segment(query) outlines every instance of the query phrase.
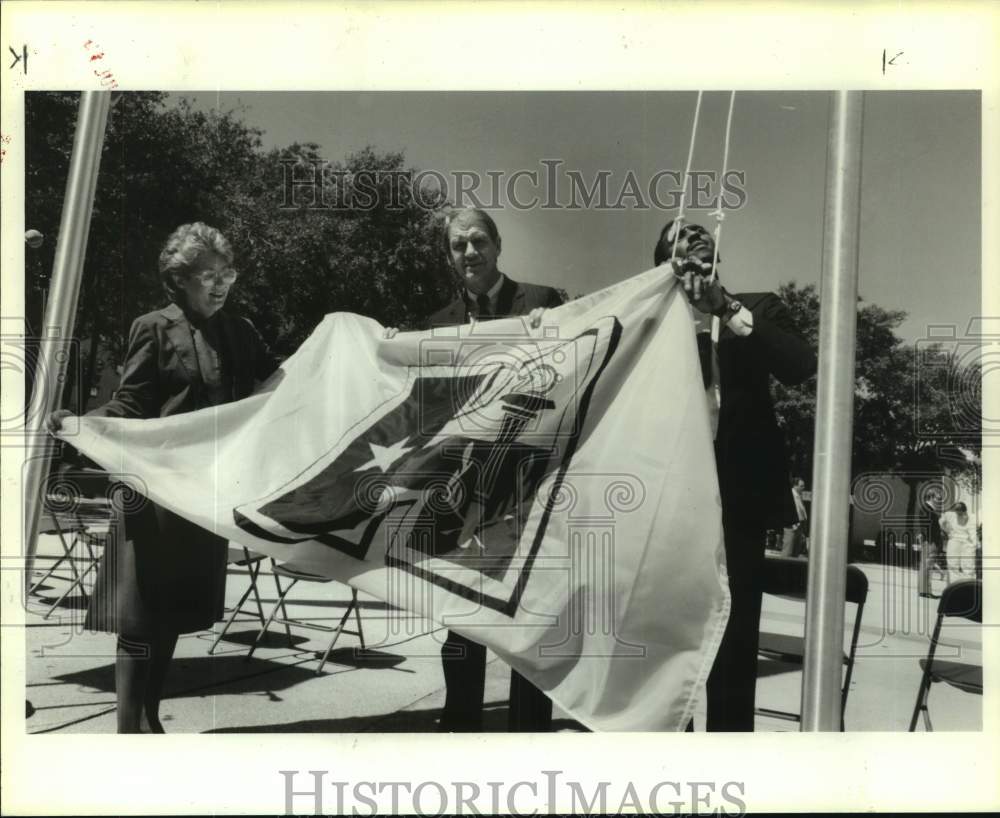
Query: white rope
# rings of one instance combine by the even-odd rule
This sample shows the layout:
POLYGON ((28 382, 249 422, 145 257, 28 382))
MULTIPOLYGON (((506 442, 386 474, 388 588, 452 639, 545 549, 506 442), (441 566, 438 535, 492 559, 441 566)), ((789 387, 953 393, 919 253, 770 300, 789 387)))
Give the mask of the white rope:
MULTIPOLYGON (((674 222, 671 262, 675 260, 679 234, 684 222, 684 210, 690 173, 692 164, 700 115, 700 110, 703 92, 698 90, 692 125, 686 166, 682 182, 682 194, 677 216, 674 222)), ((668 240, 672 239, 668 235, 668 240)))
MULTIPOLYGON (((726 124, 721 175, 719 179, 720 190, 716 209, 708 213, 716 219, 714 234, 715 251, 713 255, 710 282, 717 280, 717 262, 721 241, 722 225, 725 215, 722 206, 722 188, 728 169, 732 122, 735 99, 735 90, 730 95, 726 124)), ((676 259, 680 232, 685 219, 685 205, 689 179, 698 129, 703 92, 699 91, 697 95, 695 110, 692 124, 689 148, 682 186, 682 194, 677 215, 674 221, 673 235, 667 237, 672 243, 671 262, 676 259)))
POLYGON ((722 223, 725 217, 722 205, 722 188, 728 168, 731 129, 735 97, 735 91, 731 92, 726 124, 722 170, 719 181, 720 189, 717 208, 711 213, 716 219, 716 225, 714 233, 715 251, 712 258, 712 266, 710 278, 710 282, 714 282, 717 277, 716 263, 719 256, 719 248, 721 243, 722 223))

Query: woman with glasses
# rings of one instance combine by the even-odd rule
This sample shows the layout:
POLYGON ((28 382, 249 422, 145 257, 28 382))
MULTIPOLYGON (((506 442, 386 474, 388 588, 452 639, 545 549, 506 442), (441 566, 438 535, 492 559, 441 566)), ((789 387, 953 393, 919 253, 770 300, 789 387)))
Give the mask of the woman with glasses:
MULTIPOLYGON (((251 322, 222 310, 236 277, 231 246, 219 230, 201 223, 181 225, 168 239, 159 257, 159 271, 170 305, 136 318, 131 328, 120 387, 109 402, 88 414, 124 418, 157 418, 208 408, 250 396, 256 383, 274 373, 277 363, 251 322)), ((227 541, 148 501, 126 515, 124 540, 105 551, 87 617, 86 628, 119 634, 116 667, 118 733, 163 732, 158 710, 166 676, 179 634, 206 630, 223 617, 227 552, 227 541)), ((60 409, 49 418, 49 428, 56 432, 70 413, 60 409)))

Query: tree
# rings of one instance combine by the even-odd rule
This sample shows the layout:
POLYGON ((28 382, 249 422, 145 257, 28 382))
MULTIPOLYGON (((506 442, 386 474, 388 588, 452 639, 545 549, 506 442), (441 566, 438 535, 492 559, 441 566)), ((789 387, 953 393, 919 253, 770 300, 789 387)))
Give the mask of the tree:
POLYGON ((405 167, 402 153, 379 154, 369 147, 349 156, 343 162, 324 163, 315 144, 297 144, 262 156, 253 176, 244 178, 231 194, 235 205, 220 220, 220 227, 243 249, 241 264, 246 276, 235 296, 248 314, 256 317, 283 351, 292 352, 328 312, 349 311, 373 317, 387 326, 413 326, 444 301, 452 287, 443 263, 437 213, 444 200, 416 201, 410 182, 414 171, 405 167), (301 197, 289 196, 288 179, 314 179, 317 166, 322 169, 320 190, 305 189, 301 197))
MULTIPOLYGON (((204 113, 183 100, 169 107, 164 93, 125 93, 112 110, 106 135, 84 270, 75 335, 101 339, 110 347, 112 360, 120 360, 132 319, 165 303, 156 267, 163 241, 180 224, 200 220, 219 228, 232 242, 241 279, 233 292, 233 306, 247 314, 279 351, 290 354, 328 312, 348 309, 396 326, 411 325, 448 299, 451 289, 442 260, 435 213, 443 200, 414 195, 402 154, 379 154, 369 147, 339 162, 325 164, 315 144, 299 144, 265 152, 259 129, 244 123, 242 110, 204 113), (347 203, 343 208, 285 201, 287 173, 296 168, 311 175, 316 166, 323 168, 320 200, 347 203), (362 207, 361 194, 368 175, 374 176, 375 198, 371 206, 362 207)), ((26 226, 41 230, 49 239, 43 249, 29 255, 26 270, 27 320, 37 333, 53 259, 70 157, 79 95, 75 93, 33 92, 26 94, 26 226)), ((91 344, 83 395, 95 377, 99 344, 91 344)))
MULTIPOLYGON (((77 337, 103 339, 120 360, 130 320, 162 303, 162 290, 156 273, 158 252, 166 236, 181 223, 199 220, 211 222, 220 209, 218 191, 226 189, 226 180, 246 174, 260 147, 259 132, 242 124, 233 114, 209 115, 184 107, 166 108, 164 93, 124 93, 109 115, 83 273, 75 333, 77 337)), ((41 324, 41 306, 53 260, 71 152, 79 93, 26 93, 26 222, 51 238, 25 271, 29 326, 36 330, 41 324)), ((94 379, 98 344, 90 344, 92 352, 84 369, 85 388, 94 379)))
MULTIPOLYGON (((979 362, 967 360, 937 344, 915 346, 904 342, 895 333, 907 314, 859 301, 857 320, 856 374, 852 476, 868 471, 891 471, 905 475, 948 472, 973 485, 978 485, 981 444, 981 375, 979 362)), ((816 378, 790 388, 777 383, 772 387, 776 412, 786 435, 793 472, 805 475, 811 474, 816 402, 816 378)), ((791 312, 795 327, 814 347, 818 341, 819 297, 813 284, 801 288, 791 281, 779 287, 779 294, 791 312)))

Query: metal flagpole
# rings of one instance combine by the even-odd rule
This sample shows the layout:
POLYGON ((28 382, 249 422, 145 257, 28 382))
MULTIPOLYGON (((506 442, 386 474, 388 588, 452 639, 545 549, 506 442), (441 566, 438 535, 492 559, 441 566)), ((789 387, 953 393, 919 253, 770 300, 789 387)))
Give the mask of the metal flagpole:
POLYGON ((41 506, 41 491, 48 475, 54 444, 44 432, 45 421, 50 412, 61 406, 62 394, 69 358, 69 344, 73 334, 80 286, 106 125, 111 104, 111 91, 86 91, 81 94, 75 135, 47 303, 43 320, 33 390, 26 419, 26 461, 23 484, 25 507, 25 590, 29 586, 37 545, 38 522, 41 506))
POLYGON ((806 617, 806 639, 802 695, 801 731, 838 731, 841 723, 841 689, 848 534, 855 375, 856 321, 858 281, 858 242, 860 206, 863 92, 836 92, 832 99, 828 149, 827 186, 824 226, 816 422, 814 444, 813 495, 806 617))

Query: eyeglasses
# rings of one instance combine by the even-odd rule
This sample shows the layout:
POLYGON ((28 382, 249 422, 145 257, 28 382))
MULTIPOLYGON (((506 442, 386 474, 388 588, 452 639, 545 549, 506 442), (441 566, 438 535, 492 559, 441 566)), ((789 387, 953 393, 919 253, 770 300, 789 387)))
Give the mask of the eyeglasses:
POLYGON ((226 284, 231 284, 238 278, 238 272, 231 268, 219 270, 207 270, 193 275, 195 279, 205 286, 210 286, 217 281, 226 284))

